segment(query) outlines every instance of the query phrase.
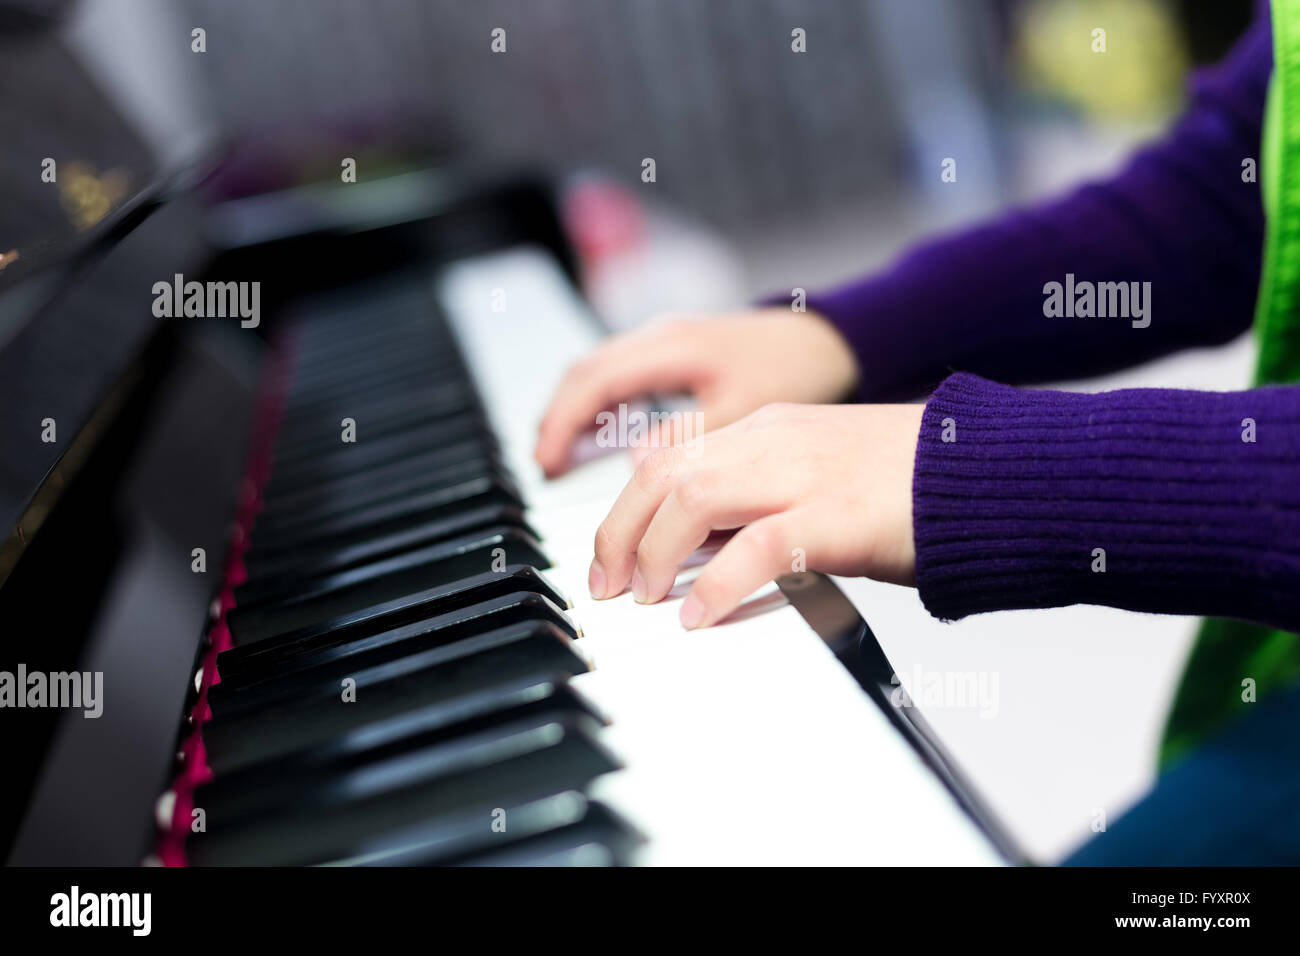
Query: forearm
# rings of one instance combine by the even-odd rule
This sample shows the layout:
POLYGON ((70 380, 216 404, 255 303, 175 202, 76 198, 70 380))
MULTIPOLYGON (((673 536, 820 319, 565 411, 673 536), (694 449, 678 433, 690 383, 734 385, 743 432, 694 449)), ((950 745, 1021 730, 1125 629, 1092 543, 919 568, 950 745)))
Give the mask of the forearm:
POLYGON ((1222 343, 1249 327, 1261 263, 1263 219, 1258 183, 1243 181, 1243 159, 1258 159, 1261 122, 1271 60, 1268 24, 1261 21, 1225 62, 1196 76, 1189 110, 1164 140, 1138 154, 1120 174, 1057 201, 1010 214, 993 223, 914 248, 881 274, 809 298, 809 305, 834 323, 857 355, 865 400, 888 400, 924 394, 953 369, 962 369, 1018 385, 1098 374, 1186 347, 1222 343), (1045 315, 1047 283, 1066 284, 1068 274, 1078 283, 1137 283, 1145 313, 1114 316, 1045 315))
POLYGON ((1011 388, 964 374, 948 378, 930 399, 924 414, 915 465, 913 499, 918 589, 927 608, 938 617, 953 619, 981 611, 1091 603, 1141 611, 1238 617, 1288 629, 1300 629, 1300 386, 1227 393, 1135 389, 1093 395, 1011 388))

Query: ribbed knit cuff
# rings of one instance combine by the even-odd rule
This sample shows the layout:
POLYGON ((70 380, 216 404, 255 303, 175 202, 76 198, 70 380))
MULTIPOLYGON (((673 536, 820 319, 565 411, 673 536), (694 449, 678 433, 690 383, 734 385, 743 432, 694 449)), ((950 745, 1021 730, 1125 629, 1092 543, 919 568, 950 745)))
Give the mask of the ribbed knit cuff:
POLYGON ((926 405, 917 451, 913 487, 918 590, 929 612, 947 620, 983 611, 1093 603, 1146 611, 1240 617, 1290 629, 1300 626, 1300 388, 1274 388, 1232 393, 1139 389, 1090 394, 1010 388, 964 373, 946 378, 926 405))

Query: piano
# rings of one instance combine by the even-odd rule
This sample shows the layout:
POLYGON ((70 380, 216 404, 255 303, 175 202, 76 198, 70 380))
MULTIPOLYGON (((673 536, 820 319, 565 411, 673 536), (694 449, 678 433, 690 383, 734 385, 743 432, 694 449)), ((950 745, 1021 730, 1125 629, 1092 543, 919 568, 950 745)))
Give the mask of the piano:
POLYGON ((9 865, 104 866, 890 864, 991 864, 1020 861, 1016 845, 915 709, 894 706, 897 680, 869 625, 830 577, 795 573, 758 592, 732 618, 704 631, 683 632, 675 615, 696 560, 663 604, 589 600, 585 586, 593 532, 632 469, 624 451, 597 457, 549 482, 530 458, 538 418, 560 374, 605 333, 579 292, 573 260, 545 183, 416 171, 369 183, 307 188, 210 205, 175 181, 128 206, 66 261, 0 296, 11 334, 0 348, 7 467, 0 562, 0 672, 102 674, 102 715, 46 706, 0 710, 15 751, 3 798, 0 838, 9 865), (152 283, 179 275, 205 282, 261 282, 261 318, 255 329, 227 316, 156 318, 150 311, 152 283), (43 419, 57 419, 57 441, 41 441, 43 419))

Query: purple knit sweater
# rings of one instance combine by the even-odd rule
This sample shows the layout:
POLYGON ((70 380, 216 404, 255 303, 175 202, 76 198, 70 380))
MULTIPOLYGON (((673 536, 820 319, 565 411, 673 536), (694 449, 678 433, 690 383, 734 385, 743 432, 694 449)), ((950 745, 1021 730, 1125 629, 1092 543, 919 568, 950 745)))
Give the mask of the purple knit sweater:
POLYGON ((1263 216, 1258 184, 1242 181, 1243 159, 1258 159, 1264 102, 1271 65, 1271 41, 1266 14, 1223 62, 1194 76, 1189 109, 1163 141, 1139 153, 1120 174, 1055 202, 1010 214, 989 225, 912 249, 883 273, 809 299, 809 306, 830 318, 852 344, 861 368, 865 401, 914 397, 932 389, 917 450, 914 495, 918 587, 927 609, 944 619, 998 609, 1094 603, 1145 611, 1231 616, 1300 631, 1300 388, 1280 387, 1228 394, 1148 389, 1085 395, 998 385, 977 375, 1019 385, 1105 372, 1182 348, 1224 343, 1250 326, 1261 266, 1263 216), (1122 317, 1046 317, 1044 284, 1077 283, 1150 282, 1149 326, 1122 317))

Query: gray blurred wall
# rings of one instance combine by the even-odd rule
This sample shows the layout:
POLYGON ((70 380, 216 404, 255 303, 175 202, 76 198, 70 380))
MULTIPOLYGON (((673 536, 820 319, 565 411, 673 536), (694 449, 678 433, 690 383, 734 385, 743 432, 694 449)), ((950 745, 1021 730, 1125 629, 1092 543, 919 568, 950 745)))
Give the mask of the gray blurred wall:
POLYGON ((196 60, 211 109, 225 128, 242 133, 285 135, 296 129, 366 122, 421 132, 436 142, 451 142, 462 157, 531 164, 557 169, 596 165, 635 185, 644 156, 656 159, 660 195, 720 225, 808 213, 926 182, 936 148, 972 158, 961 171, 978 195, 998 186, 986 104, 994 82, 993 0, 392 0, 179 0, 176 15, 208 30, 208 54, 196 60), (507 53, 492 54, 489 35, 496 26, 507 30, 507 53), (806 29, 808 53, 791 52, 791 29, 806 29))

